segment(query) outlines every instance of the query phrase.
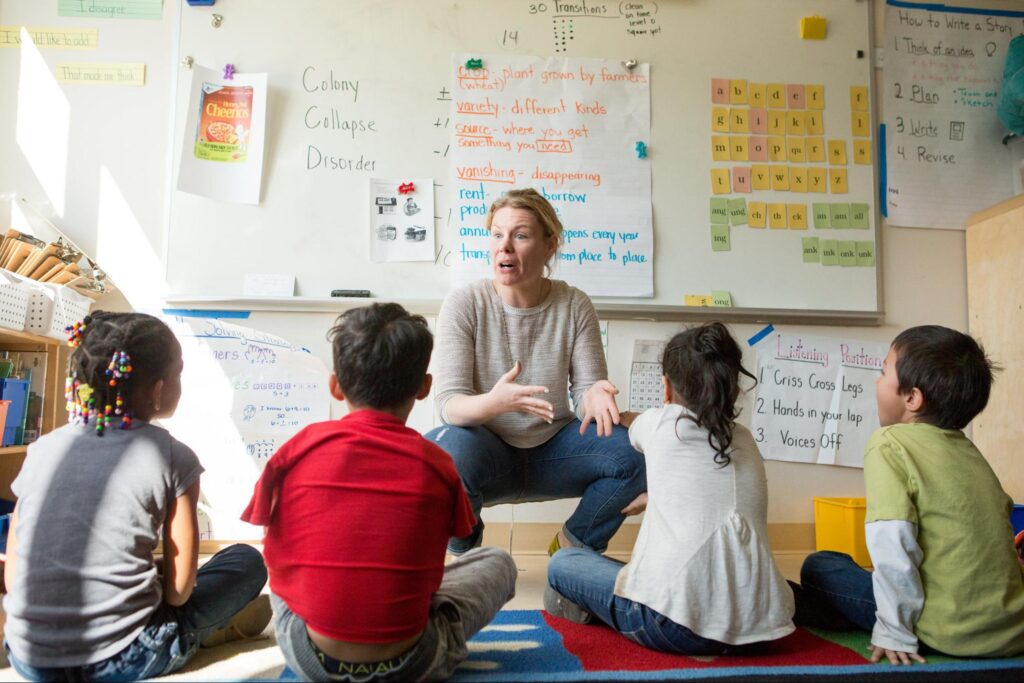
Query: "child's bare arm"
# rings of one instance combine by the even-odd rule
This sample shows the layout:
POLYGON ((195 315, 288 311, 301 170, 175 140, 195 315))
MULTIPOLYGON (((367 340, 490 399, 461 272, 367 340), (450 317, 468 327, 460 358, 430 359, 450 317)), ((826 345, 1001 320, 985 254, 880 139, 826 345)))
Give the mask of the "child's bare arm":
POLYGON ((188 600, 194 588, 198 565, 199 538, 197 509, 200 487, 198 478, 190 488, 171 504, 164 530, 164 548, 163 569, 164 601, 173 606, 180 606, 188 600))

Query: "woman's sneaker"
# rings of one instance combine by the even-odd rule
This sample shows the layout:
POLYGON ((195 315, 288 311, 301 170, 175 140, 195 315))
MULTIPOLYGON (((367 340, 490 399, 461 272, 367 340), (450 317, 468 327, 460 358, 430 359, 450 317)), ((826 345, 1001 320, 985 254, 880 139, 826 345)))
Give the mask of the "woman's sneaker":
POLYGON ((592 614, 563 596, 549 585, 546 585, 543 599, 543 606, 545 611, 554 616, 563 618, 578 624, 587 624, 592 620, 593 616, 592 614))
POLYGON ((249 603, 232 618, 227 625, 213 632, 201 643, 201 647, 208 648, 239 640, 253 639, 261 636, 272 618, 272 610, 268 594, 262 594, 249 603))

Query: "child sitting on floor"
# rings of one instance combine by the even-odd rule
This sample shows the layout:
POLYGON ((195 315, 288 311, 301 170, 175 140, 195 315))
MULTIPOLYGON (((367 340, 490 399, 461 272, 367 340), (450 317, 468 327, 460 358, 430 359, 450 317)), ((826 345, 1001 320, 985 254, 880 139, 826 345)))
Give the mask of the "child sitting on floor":
POLYGON ((920 326, 903 331, 893 342, 875 386, 880 426, 867 445, 864 468, 867 503, 865 535, 874 573, 861 568, 846 554, 827 551, 810 554, 801 569, 801 585, 797 591, 799 621, 824 628, 856 627, 871 632, 872 662, 885 657, 892 663, 924 662, 921 647, 956 656, 999 657, 1024 653, 1024 569, 1017 560, 1009 518, 1012 503, 981 453, 961 430, 987 405, 993 379, 992 365, 977 342, 968 335, 940 326, 920 326))
POLYGON ((633 420, 628 433, 633 446, 645 456, 648 476, 648 504, 630 562, 624 565, 589 550, 576 548, 558 550, 550 560, 544 607, 551 614, 585 624, 595 617, 643 647, 677 654, 712 655, 743 653, 746 645, 778 639, 794 631, 792 594, 776 567, 767 540, 767 489, 765 472, 759 451, 748 429, 735 423, 740 374, 753 378, 741 365, 741 351, 723 324, 715 322, 681 332, 670 340, 662 356, 665 407, 645 411, 633 420))
POLYGON ((72 351, 66 390, 72 422, 30 444, 25 462, 11 489, 18 497, 7 547, 5 645, 15 671, 28 680, 135 680, 165 675, 182 667, 208 637, 227 625, 247 604, 248 634, 261 632, 271 617, 268 603, 252 603, 266 583, 266 571, 258 550, 240 544, 220 551, 197 571, 199 549, 197 507, 201 466, 195 453, 149 420, 173 415, 181 394, 182 353, 179 343, 164 322, 145 314, 97 312, 70 328, 72 351), (163 577, 153 555, 163 531, 163 577))
POLYGON ((267 464, 242 519, 266 526, 265 546, 278 642, 289 667, 306 680, 410 681, 447 679, 468 654, 466 640, 489 623, 514 593, 517 568, 508 553, 492 547, 470 550, 445 568, 447 538, 468 536, 476 520, 450 455, 404 424, 415 402, 428 396, 432 377, 426 373, 434 340, 424 319, 395 304, 376 304, 344 313, 331 331, 335 371, 329 382, 333 397, 347 401, 350 412, 341 419, 310 425, 282 446, 267 464))

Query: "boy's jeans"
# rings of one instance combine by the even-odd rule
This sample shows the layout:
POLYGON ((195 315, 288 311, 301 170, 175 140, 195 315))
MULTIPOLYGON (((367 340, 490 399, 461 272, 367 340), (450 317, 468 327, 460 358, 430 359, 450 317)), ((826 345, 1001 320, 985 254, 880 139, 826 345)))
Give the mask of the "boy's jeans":
POLYGON ((799 624, 832 630, 850 629, 851 625, 869 632, 873 630, 876 619, 876 607, 871 573, 856 564, 848 554, 831 551, 819 551, 807 556, 801 568, 801 580, 800 591, 796 591, 797 613, 795 619, 799 624))
POLYGON ((649 649, 681 655, 702 656, 734 654, 744 651, 750 646, 733 646, 704 638, 645 605, 614 595, 615 580, 623 564, 587 549, 579 548, 565 548, 555 552, 548 565, 548 584, 565 598, 591 613, 595 617, 637 644, 649 649))
MULTIPOLYGON (((478 520, 482 507, 507 503, 544 501, 582 496, 580 503, 567 521, 563 530, 571 542, 602 552, 625 518, 621 511, 646 489, 645 463, 642 456, 631 446, 626 427, 615 426, 611 437, 597 437, 596 425, 590 425, 583 436, 579 435, 580 421, 575 418, 546 443, 527 449, 514 448, 483 426, 467 428, 442 426, 424 435, 451 455, 462 480, 478 520)), ((448 549, 459 554, 478 544, 484 523, 478 522, 473 534, 466 539, 452 539, 448 549)))
POLYGON ((168 674, 181 668, 197 651, 201 642, 216 630, 227 625, 233 616, 259 595, 266 581, 267 575, 262 556, 251 546, 238 544, 221 550, 198 570, 196 585, 188 601, 178 608, 161 603, 140 635, 122 651, 103 661, 78 667, 44 668, 34 667, 22 662, 7 648, 8 657, 15 671, 24 678, 35 681, 134 681, 168 674))
MULTIPOLYGON (((517 567, 508 552, 495 548, 478 548, 468 552, 446 566, 442 583, 432 599, 426 630, 400 666, 383 675, 360 676, 358 680, 379 683, 387 681, 431 681, 447 679, 468 655, 467 640, 490 623, 502 606, 515 595, 517 567)), ((346 675, 330 676, 319 662, 317 650, 309 639, 305 622, 290 610, 284 601, 272 594, 271 599, 274 609, 274 623, 277 640, 289 668, 304 680, 313 681, 352 680, 346 675)))

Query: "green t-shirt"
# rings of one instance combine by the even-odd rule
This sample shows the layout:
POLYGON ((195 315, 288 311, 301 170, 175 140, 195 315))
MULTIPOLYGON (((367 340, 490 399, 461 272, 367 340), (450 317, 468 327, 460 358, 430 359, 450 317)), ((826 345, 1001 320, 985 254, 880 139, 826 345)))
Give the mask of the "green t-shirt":
POLYGON ((926 602, 914 630, 920 641, 947 654, 963 656, 1007 656, 1024 652, 1024 572, 1013 549, 1013 536, 1009 518, 1012 503, 981 453, 961 431, 941 429, 925 423, 895 425, 877 430, 868 442, 864 465, 867 502, 866 521, 899 520, 915 523, 923 559, 919 570, 926 602))

